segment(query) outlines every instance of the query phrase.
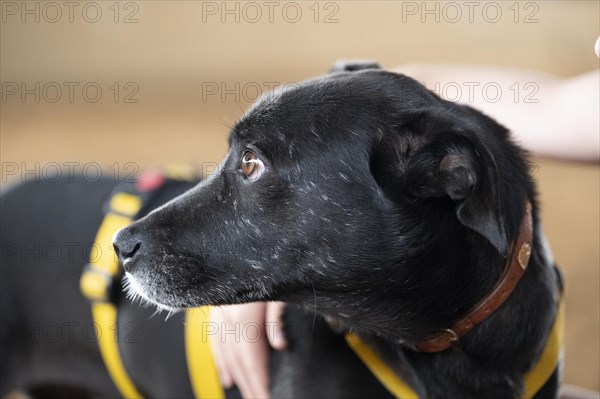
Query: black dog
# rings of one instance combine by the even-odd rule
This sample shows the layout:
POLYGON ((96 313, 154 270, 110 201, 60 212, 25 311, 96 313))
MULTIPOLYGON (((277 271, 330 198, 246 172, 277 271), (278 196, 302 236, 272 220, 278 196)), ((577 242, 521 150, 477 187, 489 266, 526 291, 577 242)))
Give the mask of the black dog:
MULTIPOLYGON (((232 131, 229 150, 217 174, 118 233, 114 242, 131 288, 148 301, 168 310, 276 299, 301 306, 287 309, 284 322, 303 334, 290 334, 291 349, 271 356, 271 390, 273 397, 391 397, 389 393, 347 347, 341 333, 351 329, 369 343, 398 375, 402 375, 422 397, 447 398, 519 397, 523 388, 523 375, 535 365, 554 322, 561 280, 544 253, 538 225, 535 193, 523 152, 510 141, 507 129, 471 108, 444 101, 408 77, 375 69, 374 65, 347 64, 333 73, 269 95, 254 105, 232 131), (450 348, 433 354, 415 350, 419 342, 454 324, 494 287, 503 272, 513 242, 517 240, 528 201, 533 205, 533 240, 529 264, 519 284, 504 305, 450 348)), ((124 350, 124 361, 146 394, 154 396, 172 394, 175 376, 158 383, 147 358, 124 350)), ((536 397, 556 397, 559 376, 557 370, 536 397)), ((43 309, 46 320, 65 319, 56 309, 43 309)), ((30 293, 13 292, 24 283, 12 278, 10 291, 21 297, 30 293)), ((10 369, 14 381, 26 384, 23 376, 10 369)), ((13 307, 10 320, 17 320, 22 307, 13 307)), ((100 359, 89 344, 90 362, 100 359)), ((12 350, 1 363, 17 357, 12 350)), ((69 381, 78 386, 82 381, 73 376, 69 381)), ((102 392, 100 382, 89 392, 102 392)), ((82 308, 78 318, 90 320, 82 308)), ((3 319, 5 309, 3 272, 3 319)))
MULTIPOLYGON (((464 337, 459 347, 434 355, 411 351, 417 342, 454 322, 490 291, 502 273, 510 245, 517 237, 527 203, 536 197, 522 152, 509 140, 506 129, 472 109, 443 101, 404 76, 377 70, 355 72, 338 72, 271 95, 256 104, 232 130, 229 149, 221 170, 208 181, 118 233, 115 244, 133 288, 146 299, 168 309, 277 299, 311 308, 364 335, 378 338, 373 342, 394 366, 407 365, 418 386, 431 397, 514 397, 520 395, 523 376, 537 358, 552 323, 556 307, 558 282, 554 269, 546 262, 536 233, 530 267, 508 302, 483 324, 464 337), (236 258, 236 248, 253 248, 236 258)), ((354 386, 336 387, 340 379, 357 377, 344 373, 323 384, 328 395, 347 397, 357 393, 354 386)), ((308 396, 314 393, 311 388, 274 380, 273 392, 295 396, 308 396)), ((306 370, 290 364, 295 381, 306 381, 306 370)))

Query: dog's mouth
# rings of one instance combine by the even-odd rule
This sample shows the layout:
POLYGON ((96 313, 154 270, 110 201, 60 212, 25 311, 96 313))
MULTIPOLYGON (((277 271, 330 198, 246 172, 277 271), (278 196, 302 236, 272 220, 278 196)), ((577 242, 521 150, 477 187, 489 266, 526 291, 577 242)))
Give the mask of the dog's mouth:
POLYGON ((123 290, 125 291, 127 298, 133 302, 137 302, 145 306, 150 305, 156 307, 158 312, 167 311, 170 315, 190 308, 207 305, 220 306, 218 305, 238 304, 259 301, 270 300, 270 289, 264 284, 249 284, 246 286, 228 290, 222 286, 209 288, 204 291, 206 295, 204 298, 200 299, 198 303, 183 303, 179 300, 183 294, 179 297, 157 292, 155 284, 150 284, 144 281, 144 276, 138 278, 132 272, 125 272, 123 279, 123 290))
POLYGON ((127 298, 133 302, 138 302, 142 304, 151 305, 155 306, 159 312, 164 310, 172 314, 184 310, 183 308, 170 306, 159 302, 151 298, 149 294, 144 289, 142 284, 130 273, 126 272, 123 278, 123 288, 127 296, 127 298))

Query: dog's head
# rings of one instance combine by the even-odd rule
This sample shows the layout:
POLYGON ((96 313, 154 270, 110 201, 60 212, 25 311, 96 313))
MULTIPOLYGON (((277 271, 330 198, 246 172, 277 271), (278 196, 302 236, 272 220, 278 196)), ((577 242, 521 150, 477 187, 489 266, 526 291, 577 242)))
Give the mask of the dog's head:
POLYGON ((453 318, 469 301, 464 297, 481 295, 477 287, 497 276, 519 224, 521 211, 530 186, 520 151, 508 141, 507 130, 474 109, 444 101, 407 76, 384 71, 371 64, 338 65, 332 73, 271 93, 255 104, 231 131, 228 151, 219 169, 201 184, 117 233, 114 243, 133 289, 146 299, 168 309, 267 300, 282 300, 306 305, 368 331, 404 333, 407 339, 453 318), (486 256, 488 271, 475 270, 472 260, 486 256))

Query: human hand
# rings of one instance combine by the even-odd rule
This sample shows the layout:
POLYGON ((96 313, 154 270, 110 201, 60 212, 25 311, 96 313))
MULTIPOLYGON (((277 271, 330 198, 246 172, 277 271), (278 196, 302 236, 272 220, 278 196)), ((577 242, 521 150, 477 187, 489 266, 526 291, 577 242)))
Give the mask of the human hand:
POLYGON ((211 308, 210 317, 212 322, 216 324, 219 333, 211 336, 211 344, 221 383, 223 387, 228 388, 235 384, 239 389, 244 398, 269 398, 268 377, 269 345, 278 351, 287 348, 287 342, 284 336, 281 318, 285 303, 279 302, 258 302, 246 304, 215 307, 211 308))

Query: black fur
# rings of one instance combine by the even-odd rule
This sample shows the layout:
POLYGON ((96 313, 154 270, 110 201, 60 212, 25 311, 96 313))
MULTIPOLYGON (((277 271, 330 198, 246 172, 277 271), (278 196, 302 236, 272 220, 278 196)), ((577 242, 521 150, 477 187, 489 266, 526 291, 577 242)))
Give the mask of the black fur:
MULTIPOLYGON (((287 326, 301 326, 302 335, 291 339, 291 350, 272 355, 272 391, 275 396, 308 397, 357 397, 389 395, 345 346, 340 330, 354 329, 376 348, 392 368, 409 380, 421 395, 433 398, 517 397, 522 389, 522 378, 539 356, 554 318, 558 295, 556 274, 544 255, 539 231, 534 186, 527 172, 525 154, 509 140, 508 130, 476 110, 441 99, 407 76, 378 70, 369 65, 337 67, 333 73, 266 96, 231 131, 230 148, 219 171, 209 179, 118 233, 116 243, 128 274, 148 300, 170 309, 279 299, 300 306, 304 311, 288 310, 287 326), (414 343, 452 324, 489 291, 501 274, 512 241, 517 237, 526 199, 533 203, 535 237, 530 265, 514 293, 500 310, 462 339, 459 346, 434 355, 413 351, 414 343), (265 164, 265 172, 257 181, 249 181, 240 170, 243 153, 250 148, 265 164), (334 333, 319 316, 314 322, 312 311, 337 321, 343 327, 334 333)), ((544 397, 556 396, 556 374, 544 392, 544 397)))

